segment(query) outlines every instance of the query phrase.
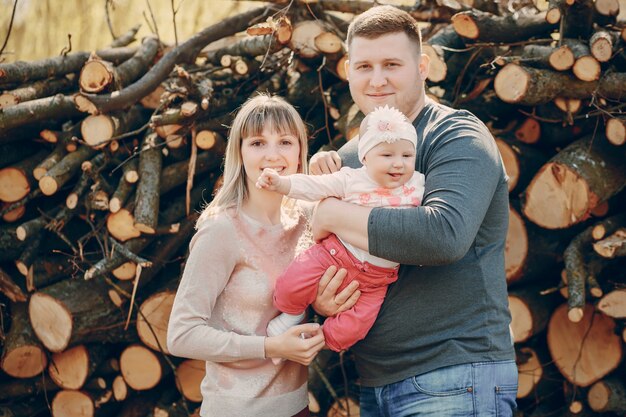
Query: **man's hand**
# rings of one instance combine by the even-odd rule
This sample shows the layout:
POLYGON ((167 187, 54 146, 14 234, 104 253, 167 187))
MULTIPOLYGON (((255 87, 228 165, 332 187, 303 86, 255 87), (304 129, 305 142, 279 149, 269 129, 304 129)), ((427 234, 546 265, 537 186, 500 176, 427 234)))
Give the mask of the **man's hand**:
POLYGON ((361 293, 358 289, 359 281, 353 281, 341 291, 337 294, 337 290, 341 285, 347 273, 345 269, 339 269, 338 271, 336 266, 329 267, 320 280, 316 298, 312 306, 317 313, 324 316, 334 316, 339 313, 349 310, 355 305, 361 293))
POLYGON ((286 194, 282 192, 284 188, 282 183, 286 179, 281 178, 279 174, 273 169, 269 168, 265 168, 262 173, 257 180, 256 187, 260 189, 265 189, 265 190, 278 192, 282 194, 286 194))
POLYGON ((309 172, 314 175, 329 174, 337 171, 341 168, 342 164, 341 159, 339 155, 336 151, 323 151, 315 154, 310 158, 309 165, 309 172))

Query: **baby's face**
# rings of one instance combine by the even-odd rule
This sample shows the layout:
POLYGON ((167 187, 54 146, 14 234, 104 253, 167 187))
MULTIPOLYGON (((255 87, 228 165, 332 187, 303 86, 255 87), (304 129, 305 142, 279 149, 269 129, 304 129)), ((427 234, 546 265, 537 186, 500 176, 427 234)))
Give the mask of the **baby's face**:
POLYGON ((414 144, 407 140, 398 140, 392 143, 383 142, 375 146, 365 155, 364 162, 368 175, 377 183, 384 188, 395 188, 404 185, 411 177, 415 170, 416 149, 414 144))

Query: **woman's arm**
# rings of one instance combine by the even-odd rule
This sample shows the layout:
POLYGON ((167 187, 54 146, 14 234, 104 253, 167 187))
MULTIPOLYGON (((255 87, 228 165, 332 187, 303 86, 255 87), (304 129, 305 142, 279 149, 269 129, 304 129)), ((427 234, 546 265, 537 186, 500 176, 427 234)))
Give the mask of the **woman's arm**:
POLYGON ((229 244, 227 238, 236 236, 235 230, 227 220, 218 218, 208 220, 192 239, 190 246, 190 251, 179 287, 177 291, 168 327, 167 338, 168 351, 176 356, 207 361, 222 362, 264 358, 264 336, 244 335, 215 328, 209 324, 217 299, 224 289, 238 261, 239 251, 235 244, 229 244))

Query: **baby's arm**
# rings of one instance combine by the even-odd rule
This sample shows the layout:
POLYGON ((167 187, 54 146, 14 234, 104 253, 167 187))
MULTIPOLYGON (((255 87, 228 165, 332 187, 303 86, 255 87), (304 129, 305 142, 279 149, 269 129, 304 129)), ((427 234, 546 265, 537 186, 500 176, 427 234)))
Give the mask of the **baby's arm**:
POLYGON ((257 188, 277 192, 283 195, 287 195, 289 193, 291 186, 291 182, 288 176, 281 176, 273 169, 269 168, 265 168, 262 173, 257 180, 256 185, 257 188))

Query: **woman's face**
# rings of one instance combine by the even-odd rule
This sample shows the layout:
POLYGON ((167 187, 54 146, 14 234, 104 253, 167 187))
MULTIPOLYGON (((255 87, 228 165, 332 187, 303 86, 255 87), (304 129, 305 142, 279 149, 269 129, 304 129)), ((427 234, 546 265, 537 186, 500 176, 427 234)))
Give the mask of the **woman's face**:
POLYGON ((265 127, 261 135, 245 137, 242 140, 241 153, 246 176, 246 182, 249 189, 253 189, 258 178, 265 168, 272 168, 281 175, 288 175, 297 173, 299 167, 300 145, 298 139, 295 135, 284 133, 282 134, 265 127))

